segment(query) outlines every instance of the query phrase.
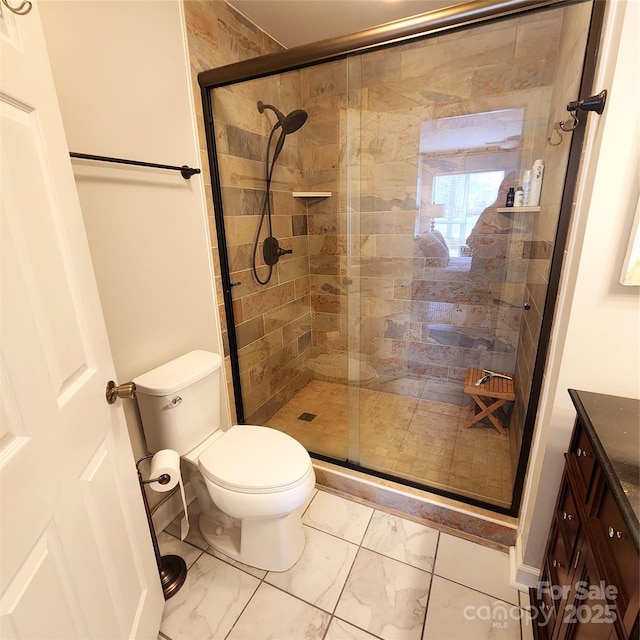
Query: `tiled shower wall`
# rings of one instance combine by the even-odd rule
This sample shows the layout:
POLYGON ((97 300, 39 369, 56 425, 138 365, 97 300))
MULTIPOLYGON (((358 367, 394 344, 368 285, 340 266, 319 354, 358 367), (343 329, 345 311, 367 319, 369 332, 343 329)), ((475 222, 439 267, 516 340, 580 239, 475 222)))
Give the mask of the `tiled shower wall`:
POLYGON ((568 102, 578 99, 584 54, 591 10, 590 2, 567 7, 563 10, 560 33, 558 59, 550 104, 543 155, 545 170, 541 200, 541 212, 535 216, 531 240, 527 249, 528 259, 525 286, 525 298, 532 308, 525 313, 519 334, 516 360, 515 381, 516 396, 509 422, 512 459, 512 471, 516 471, 525 417, 531 389, 535 359, 537 353, 553 249, 555 244, 559 212, 563 193, 565 175, 569 152, 570 134, 563 133, 561 138, 553 124, 569 119, 566 107, 568 102))
POLYGON ((462 384, 467 366, 514 372, 529 259, 536 213, 494 214, 491 232, 481 235, 471 257, 444 259, 432 251, 416 206, 418 177, 429 186, 434 175, 459 171, 504 169, 520 176, 544 151, 549 104, 552 95, 563 10, 558 10, 493 24, 303 70, 304 103, 320 135, 305 143, 305 177, 308 190, 330 190, 332 198, 308 203, 308 217, 314 375, 328 380, 347 381, 347 348, 360 357, 362 386, 456 404, 463 402, 462 384), (522 107, 526 115, 519 149, 471 149, 419 156, 420 126, 424 121, 522 107))
POLYGON ((341 60, 302 70, 303 101, 310 115, 304 142, 305 180, 308 191, 330 193, 330 197, 307 200, 312 341, 312 358, 310 362, 314 377, 325 380, 346 382, 349 340, 347 305, 351 302, 348 298, 347 247, 347 220, 345 215, 348 192, 346 180, 346 137, 350 132, 348 125, 347 94, 348 79, 347 61, 341 60))
MULTIPOLYGON (((311 343, 305 205, 291 197, 291 191, 303 187, 300 137, 289 135, 277 164, 273 181, 273 232, 283 248, 293 248, 293 254, 284 256, 276 267, 268 285, 262 287, 254 281, 251 270, 252 248, 264 196, 264 161, 269 132, 276 119, 270 110, 261 115, 256 108, 258 99, 275 106, 285 113, 300 106, 300 74, 292 74, 214 91, 215 125, 225 217, 225 227, 232 282, 237 283, 233 288, 234 306, 245 413, 248 421, 263 422, 283 403, 282 389, 303 388, 310 376, 306 362, 311 343)), ((197 74, 201 71, 280 50, 281 46, 246 20, 222 0, 187 0, 184 4, 197 113, 201 112, 197 74)), ((205 179, 216 287, 225 345, 225 365, 233 421, 236 421, 218 252, 218 247, 209 180, 207 150, 202 118, 199 116, 199 138, 205 179)), ((263 281, 268 270, 258 251, 258 272, 263 281)), ((260 238, 268 236, 266 220, 260 238)))
MULTIPOLYGON (((517 396, 511 424, 512 451, 517 453, 530 384, 568 146, 568 136, 559 148, 546 144, 552 121, 566 118, 559 108, 576 94, 562 85, 560 95, 553 82, 574 81, 582 58, 576 32, 584 33, 585 24, 572 16, 589 5, 580 5, 492 24, 214 91, 214 104, 232 281, 241 283, 233 289, 246 420, 262 424, 312 377, 346 382, 349 348, 359 362, 363 386, 456 404, 462 402, 462 382, 467 366, 515 372, 517 396), (437 173, 513 167, 518 177, 540 156, 547 165, 541 213, 493 214, 495 230, 481 238, 471 257, 444 259, 429 252, 416 205, 418 177, 428 184, 437 173), (310 115, 302 130, 288 137, 274 179, 274 235, 294 253, 281 259, 268 286, 257 285, 250 274, 251 250, 264 188, 264 152, 273 114, 259 115, 256 100, 273 104, 284 112, 303 107, 310 115), (518 149, 471 149, 419 156, 420 124, 428 120, 511 108, 525 108, 523 137, 518 149), (331 192, 328 198, 293 199, 293 190, 331 192), (523 317, 523 300, 532 300, 532 311, 523 317), (550 122, 549 103, 556 110, 550 122)), ((278 50, 279 46, 219 0, 186 1, 185 7, 197 105, 200 99, 195 76, 198 71, 278 50)), ((220 273, 210 196, 207 189, 216 275, 220 273)), ((207 164, 204 133, 200 130, 204 168, 207 164)), ((216 277, 218 300, 222 301, 220 278, 216 277)), ((227 380, 231 380, 226 352, 227 380)))
MULTIPOLYGON (((292 249, 292 254, 282 256, 274 267, 268 285, 258 284, 253 277, 252 268, 254 244, 265 196, 265 159, 269 133, 277 118, 269 109, 261 115, 255 106, 258 100, 274 105, 285 114, 300 106, 300 75, 294 72, 280 77, 273 77, 212 92, 225 221, 226 241, 229 258, 241 380, 245 417, 249 423, 263 423, 310 380, 307 364, 311 343, 306 219, 304 205, 292 196, 292 192, 303 188, 302 154, 301 137, 295 133, 288 136, 275 168, 271 185, 273 234, 283 248, 292 249)), ((257 253, 258 275, 262 281, 267 280, 269 269, 262 259, 262 241, 269 235, 268 222, 265 215, 257 253)), ((272 141, 272 152, 280 132, 279 128, 272 141)))

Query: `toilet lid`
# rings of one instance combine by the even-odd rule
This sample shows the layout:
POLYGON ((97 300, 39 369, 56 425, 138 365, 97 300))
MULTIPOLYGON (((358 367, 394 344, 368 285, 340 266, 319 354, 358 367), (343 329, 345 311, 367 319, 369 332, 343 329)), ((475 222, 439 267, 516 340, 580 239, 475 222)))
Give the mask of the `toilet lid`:
POLYGON ((199 456, 199 466, 203 474, 217 484, 232 489, 248 492, 265 493, 297 483, 306 475, 311 465, 311 461, 309 455, 302 445, 289 435, 271 428, 247 425, 236 425, 229 429, 199 456))

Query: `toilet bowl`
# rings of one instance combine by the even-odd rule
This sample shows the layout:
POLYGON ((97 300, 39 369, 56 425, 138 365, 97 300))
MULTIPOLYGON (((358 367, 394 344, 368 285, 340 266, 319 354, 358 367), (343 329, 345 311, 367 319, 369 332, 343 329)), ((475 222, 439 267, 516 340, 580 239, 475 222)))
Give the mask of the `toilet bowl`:
POLYGON ((182 458, 188 464, 193 485, 201 488, 195 493, 200 499, 201 515, 199 521, 201 535, 210 546, 233 558, 251 566, 272 571, 285 571, 295 564, 306 545, 300 510, 312 494, 315 484, 315 475, 308 453, 296 440, 281 432, 266 427, 249 425, 236 425, 224 432, 216 433, 182 458), (211 501, 202 495, 201 480, 211 501))
POLYGON ((252 425, 235 425, 225 431, 219 429, 221 356, 204 351, 193 351, 134 379, 136 395, 148 448, 152 453, 167 448, 176 450, 181 456, 201 509, 199 523, 201 536, 213 548, 247 565, 271 571, 286 571, 298 560, 305 546, 305 537, 301 517, 304 506, 311 496, 315 485, 315 475, 308 452, 292 437, 275 429, 252 425))

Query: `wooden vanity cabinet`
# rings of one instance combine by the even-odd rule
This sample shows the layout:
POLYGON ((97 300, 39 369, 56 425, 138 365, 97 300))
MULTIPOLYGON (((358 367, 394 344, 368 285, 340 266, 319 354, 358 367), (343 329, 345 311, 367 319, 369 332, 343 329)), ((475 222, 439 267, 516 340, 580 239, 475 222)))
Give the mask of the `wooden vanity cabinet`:
MULTIPOLYGON (((630 505, 627 495, 637 477, 637 443, 635 455, 631 447, 631 457, 636 456, 635 465, 620 467, 625 472, 625 490, 613 474, 615 470, 585 409, 583 401, 614 397, 570 391, 578 412, 569 451, 565 455, 565 467, 550 531, 538 587, 530 590, 532 613, 536 618, 532 624, 535 640, 638 640, 639 630, 638 610, 640 594, 637 509, 630 505), (632 477, 632 485, 627 482, 632 477)), ((631 401, 631 417, 640 415, 640 401, 631 401)), ((637 438, 640 422, 636 422, 633 435, 637 438)), ((618 416, 614 414, 610 420, 616 420, 618 416)))

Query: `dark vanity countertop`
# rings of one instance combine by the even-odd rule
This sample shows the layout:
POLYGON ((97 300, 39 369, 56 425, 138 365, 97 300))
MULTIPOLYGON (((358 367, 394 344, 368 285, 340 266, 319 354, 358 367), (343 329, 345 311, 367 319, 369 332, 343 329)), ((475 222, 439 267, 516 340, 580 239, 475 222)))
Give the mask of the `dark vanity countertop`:
POLYGON ((587 433, 594 447, 604 474, 621 510, 622 515, 630 529, 631 534, 637 549, 639 544, 640 496, 640 400, 570 389, 569 393, 587 433))

